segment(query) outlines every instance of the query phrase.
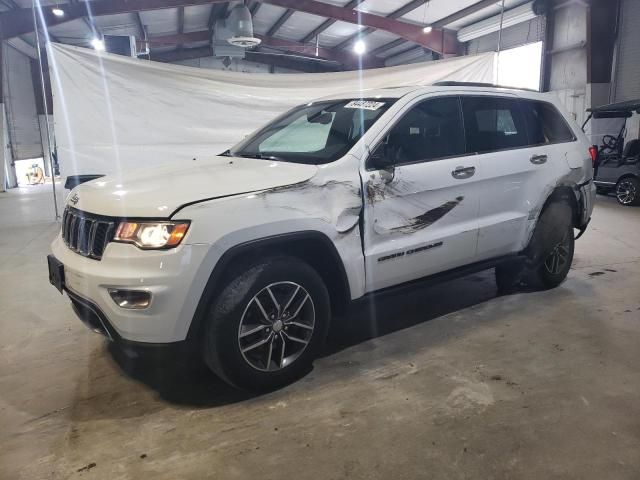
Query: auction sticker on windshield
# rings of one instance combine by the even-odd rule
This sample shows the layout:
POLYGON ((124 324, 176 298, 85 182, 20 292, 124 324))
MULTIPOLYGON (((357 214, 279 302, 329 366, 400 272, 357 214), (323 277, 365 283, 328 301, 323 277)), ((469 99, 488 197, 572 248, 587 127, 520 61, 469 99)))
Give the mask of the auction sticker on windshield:
POLYGON ((377 110, 386 104, 385 102, 381 102, 362 100, 354 100, 345 105, 344 108, 354 109, 377 110))

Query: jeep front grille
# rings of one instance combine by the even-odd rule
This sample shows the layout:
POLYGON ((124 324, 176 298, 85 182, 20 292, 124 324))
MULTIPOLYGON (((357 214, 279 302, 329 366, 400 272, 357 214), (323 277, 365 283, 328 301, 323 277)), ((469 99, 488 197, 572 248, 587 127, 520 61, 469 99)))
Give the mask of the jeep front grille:
POLYGON ((115 227, 115 221, 108 218, 89 214, 66 206, 63 214, 62 221, 62 237, 64 242, 70 249, 79 254, 93 259, 100 260, 107 245, 113 239, 115 227))

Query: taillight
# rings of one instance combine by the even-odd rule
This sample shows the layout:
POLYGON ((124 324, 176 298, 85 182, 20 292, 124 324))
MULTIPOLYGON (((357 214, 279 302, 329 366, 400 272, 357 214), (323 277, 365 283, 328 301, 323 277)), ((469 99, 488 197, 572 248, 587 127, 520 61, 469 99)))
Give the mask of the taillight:
POLYGON ((593 145, 589 147, 589 153, 591 157, 592 161, 592 165, 595 167, 596 162, 598 154, 598 147, 595 145, 593 145))

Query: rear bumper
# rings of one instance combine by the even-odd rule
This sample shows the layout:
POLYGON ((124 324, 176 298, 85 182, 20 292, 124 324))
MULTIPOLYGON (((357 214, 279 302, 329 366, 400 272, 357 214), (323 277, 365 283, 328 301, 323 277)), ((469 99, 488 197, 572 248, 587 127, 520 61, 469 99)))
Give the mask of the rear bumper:
POLYGON ((596 186, 593 180, 590 180, 583 184, 579 185, 579 197, 580 215, 578 228, 582 231, 586 230, 591 218, 596 197, 596 186))

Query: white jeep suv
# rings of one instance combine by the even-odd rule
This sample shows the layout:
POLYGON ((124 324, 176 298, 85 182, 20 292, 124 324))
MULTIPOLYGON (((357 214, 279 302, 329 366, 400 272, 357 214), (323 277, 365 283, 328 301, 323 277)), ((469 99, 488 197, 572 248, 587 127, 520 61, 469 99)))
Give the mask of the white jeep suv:
POLYGON ((123 178, 105 177, 77 186, 68 197, 60 234, 53 243, 49 263, 50 281, 68 294, 79 317, 92 328, 122 345, 180 344, 199 351, 212 370, 229 383, 243 388, 264 389, 288 383, 305 372, 320 349, 333 316, 342 312, 353 299, 419 279, 439 280, 494 267, 499 288, 505 291, 523 284, 543 288, 555 287, 565 279, 573 259, 574 229, 584 232, 591 215, 595 193, 587 138, 552 95, 480 85, 447 82, 428 87, 384 89, 320 100, 294 108, 221 155, 130 174, 123 178))

